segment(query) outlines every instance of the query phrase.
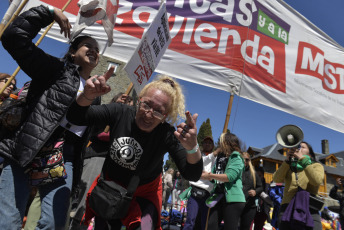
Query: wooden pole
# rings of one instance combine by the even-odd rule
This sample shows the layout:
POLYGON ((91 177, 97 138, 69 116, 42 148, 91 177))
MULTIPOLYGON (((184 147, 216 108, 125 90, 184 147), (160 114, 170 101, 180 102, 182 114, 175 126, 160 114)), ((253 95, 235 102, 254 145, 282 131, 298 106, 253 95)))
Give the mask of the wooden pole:
POLYGON ((206 222, 205 230, 209 229, 208 228, 208 223, 210 211, 211 208, 208 208, 208 210, 206 222))
MULTIPOLYGON (((4 90, 5 90, 15 77, 18 73, 20 71, 20 67, 18 66, 16 70, 14 72, 11 77, 6 83, 2 89, 0 89, 0 95, 2 94, 4 90)), ((47 28, 38 40, 35 45, 38 46, 41 42, 45 36, 51 28, 55 22, 54 20, 47 28)), ((68 0, 64 6, 61 10, 63 12, 71 2, 73 0, 68 0)), ((19 9, 18 7, 17 12, 19 9)))
POLYGON ((133 88, 133 83, 131 82, 128 87, 125 93, 128 95, 129 95, 133 88))
POLYGON ((231 113, 232 106, 234 97, 234 95, 235 94, 231 93, 228 105, 226 117, 225 124, 223 129, 223 133, 226 133, 228 128, 228 125, 231 113))
POLYGON ((24 0, 21 4, 17 9, 7 24, 6 22, 6 25, 2 24, 0 26, 0 41, 2 36, 2 35, 4 31, 12 21, 16 18, 27 3, 30 0, 24 0))

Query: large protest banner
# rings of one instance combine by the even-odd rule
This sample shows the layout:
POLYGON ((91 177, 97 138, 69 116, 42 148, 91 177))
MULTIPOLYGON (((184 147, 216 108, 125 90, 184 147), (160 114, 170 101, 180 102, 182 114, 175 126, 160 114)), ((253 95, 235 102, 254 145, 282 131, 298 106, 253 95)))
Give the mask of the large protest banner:
MULTIPOLYGON (((344 55, 344 49, 301 15, 282 1, 278 0, 225 0, 221 1, 197 0, 167 0, 166 4, 172 41, 156 70, 184 80, 234 93, 248 99, 295 115, 317 123, 344 133, 344 95, 344 55)), ((120 0, 114 33, 114 44, 106 49, 105 55, 122 61, 127 62, 139 43, 144 31, 148 27, 158 11, 160 4, 157 0, 120 0)), ((91 34, 105 45, 107 37, 101 25, 96 25, 85 29, 84 33, 91 34)), ((45 0, 30 0, 28 7, 41 4, 49 4, 61 8, 65 1, 45 0)), ((70 5, 66 10, 68 16, 73 24, 79 9, 75 0, 70 5)), ((48 36, 61 41, 65 41, 59 33, 58 27, 54 26, 48 36)))

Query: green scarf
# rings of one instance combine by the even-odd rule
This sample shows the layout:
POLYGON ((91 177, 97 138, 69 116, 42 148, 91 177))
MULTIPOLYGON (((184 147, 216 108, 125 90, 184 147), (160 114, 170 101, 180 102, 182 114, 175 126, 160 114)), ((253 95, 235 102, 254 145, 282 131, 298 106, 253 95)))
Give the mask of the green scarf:
POLYGON ((306 155, 303 156, 305 157, 303 157, 297 161, 291 161, 290 164, 290 169, 294 172, 300 172, 304 170, 307 166, 312 164, 312 160, 311 160, 310 156, 306 155))

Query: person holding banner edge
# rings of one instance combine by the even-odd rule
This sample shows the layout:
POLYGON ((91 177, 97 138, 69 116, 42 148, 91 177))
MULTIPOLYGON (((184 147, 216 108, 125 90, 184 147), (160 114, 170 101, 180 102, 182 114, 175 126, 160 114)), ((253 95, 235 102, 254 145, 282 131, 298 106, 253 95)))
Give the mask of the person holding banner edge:
POLYGON ((0 155, 5 158, 5 165, 0 180, 0 229, 20 229, 30 191, 30 186, 37 186, 41 197, 41 204, 42 214, 36 229, 64 229, 68 209, 72 183, 76 183, 80 174, 81 151, 86 145, 90 129, 69 123, 65 118, 68 108, 75 98, 83 89, 85 80, 89 78, 92 70, 97 66, 99 59, 99 49, 97 41, 88 36, 81 36, 73 40, 65 57, 61 59, 48 55, 31 41, 38 33, 40 29, 45 27, 55 20, 59 25, 64 36, 69 38, 71 26, 66 16, 58 8, 40 6, 34 7, 23 13, 14 20, 5 31, 2 37, 2 43, 4 47, 18 63, 21 68, 32 80, 27 97, 27 115, 22 123, 18 126, 14 136, 9 136, 0 140, 0 155), (45 171, 38 171, 43 167, 45 171), (51 163, 56 161, 56 165, 51 163))
MULTIPOLYGON (((92 78, 86 81, 84 96, 79 96, 68 112, 67 118, 78 125, 101 125, 105 122, 110 125, 110 141, 111 145, 103 167, 104 179, 113 181, 125 187, 138 170, 140 180, 130 205, 128 212, 124 218, 105 221, 90 209, 87 195, 87 209, 85 215, 85 224, 95 215, 95 229, 120 229, 123 223, 128 229, 139 229, 143 226, 148 229, 160 229, 160 214, 162 203, 162 189, 161 176, 164 156, 166 152, 170 154, 184 178, 196 182, 202 174, 203 163, 197 140, 197 130, 196 121, 198 114, 191 115, 189 111, 185 112, 187 125, 183 122, 177 126, 177 130, 167 122, 175 124, 179 117, 184 117, 184 96, 180 86, 174 79, 160 74, 159 78, 146 85, 139 94, 139 100, 136 107, 124 107, 114 103, 100 106, 90 106, 91 100, 108 92, 107 79, 92 78)), ((89 192, 90 193, 97 184, 98 180, 95 181, 89 192)))

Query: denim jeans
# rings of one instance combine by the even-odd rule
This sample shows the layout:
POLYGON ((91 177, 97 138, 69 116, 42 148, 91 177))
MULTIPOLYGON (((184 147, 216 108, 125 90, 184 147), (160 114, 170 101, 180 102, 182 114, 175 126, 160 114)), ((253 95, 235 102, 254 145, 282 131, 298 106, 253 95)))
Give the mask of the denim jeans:
MULTIPOLYGON (((18 166, 17 164, 9 162, 5 160, 4 168, 0 178, 0 230, 20 230, 30 192, 30 188, 28 180, 28 175, 24 173, 24 169, 18 166)), ((62 181, 58 181, 44 185, 38 187, 41 198, 41 217, 36 228, 37 229, 54 229, 56 230, 65 228, 66 217, 69 206, 70 191, 71 191, 73 176, 73 166, 71 161, 65 161, 65 167, 67 174, 67 178, 62 181)))

